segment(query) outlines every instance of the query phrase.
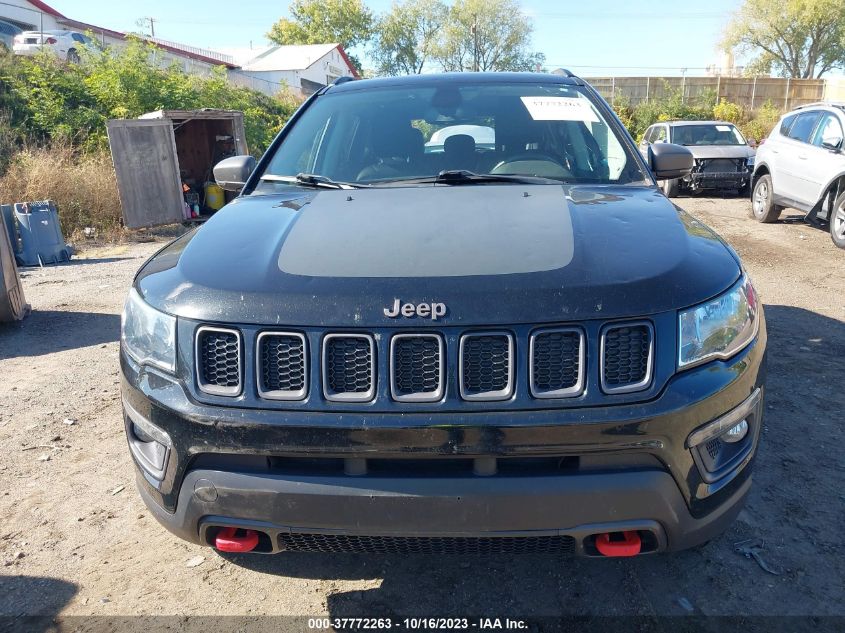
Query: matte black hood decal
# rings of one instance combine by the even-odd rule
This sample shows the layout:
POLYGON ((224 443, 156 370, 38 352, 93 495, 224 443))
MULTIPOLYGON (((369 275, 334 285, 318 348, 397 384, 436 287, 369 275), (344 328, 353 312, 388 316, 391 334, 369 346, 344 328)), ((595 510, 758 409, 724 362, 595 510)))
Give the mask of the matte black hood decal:
POLYGON ((171 314, 212 321, 342 327, 364 326, 429 327, 444 324, 494 325, 637 316, 672 310, 704 301, 728 288, 739 276, 739 266, 729 250, 715 234, 670 203, 658 190, 646 187, 477 185, 460 187, 434 186, 346 191, 326 191, 243 197, 227 206, 199 230, 167 247, 140 271, 137 284, 147 301, 171 314), (414 304, 444 302, 450 307, 445 319, 391 319, 383 313, 397 298, 414 304))
POLYGON ((484 194, 485 190, 472 186, 378 189, 316 196, 309 207, 293 221, 279 256, 279 269, 289 274, 320 277, 443 277, 510 274, 546 271, 562 268, 572 260, 574 246, 570 214, 563 204, 561 189, 553 186, 532 187, 530 193, 520 187, 497 187, 494 201, 484 194))

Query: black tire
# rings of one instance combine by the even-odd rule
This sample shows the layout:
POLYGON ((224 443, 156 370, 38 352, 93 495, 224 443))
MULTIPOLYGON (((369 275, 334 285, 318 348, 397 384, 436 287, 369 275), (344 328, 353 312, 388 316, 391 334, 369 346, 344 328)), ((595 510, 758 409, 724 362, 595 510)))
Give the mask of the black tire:
POLYGON ((662 181, 661 186, 663 193, 669 198, 673 198, 678 196, 679 192, 679 179, 670 179, 662 181))
POLYGON ((845 249, 845 193, 839 195, 835 201, 830 213, 829 224, 830 235, 833 242, 839 248, 845 249))
POLYGON ((784 207, 774 204, 772 201, 773 196, 772 181, 770 175, 764 173, 754 184, 754 192, 751 199, 750 217, 751 217, 762 223, 772 223, 777 221, 784 207))
POLYGON ((78 52, 74 49, 70 49, 67 54, 67 61, 71 63, 77 64, 81 61, 78 52))

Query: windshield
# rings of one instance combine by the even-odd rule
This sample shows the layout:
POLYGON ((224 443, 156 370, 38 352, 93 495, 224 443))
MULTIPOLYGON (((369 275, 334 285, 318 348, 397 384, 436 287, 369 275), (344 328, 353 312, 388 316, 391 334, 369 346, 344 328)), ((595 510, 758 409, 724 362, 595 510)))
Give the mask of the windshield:
POLYGON ((272 158, 262 177, 259 192, 303 183, 292 178, 301 173, 355 186, 396 186, 433 179, 442 172, 464 171, 491 177, 471 181, 479 183, 506 180, 508 176, 537 178, 544 182, 624 184, 650 182, 649 177, 581 87, 554 83, 456 83, 452 81, 438 85, 382 87, 331 92, 318 97, 294 124, 272 158))
POLYGON ((735 126, 727 124, 698 124, 694 125, 673 126, 672 143, 691 146, 712 145, 747 145, 746 141, 735 126))

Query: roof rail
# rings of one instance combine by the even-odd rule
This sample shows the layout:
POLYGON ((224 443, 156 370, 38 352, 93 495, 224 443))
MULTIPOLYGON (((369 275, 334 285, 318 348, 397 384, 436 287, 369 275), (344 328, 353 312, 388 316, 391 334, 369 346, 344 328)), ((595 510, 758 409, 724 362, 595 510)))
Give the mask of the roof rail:
POLYGON ((555 70, 567 77, 572 78, 577 76, 569 70, 565 68, 559 68, 555 70))
POLYGON ((833 101, 817 101, 819 102, 814 102, 797 106, 792 110, 797 110, 812 107, 824 106, 845 109, 845 102, 833 101))
POLYGON ((354 79, 356 78, 349 76, 341 76, 336 79, 331 85, 341 85, 348 82, 356 80, 354 79))

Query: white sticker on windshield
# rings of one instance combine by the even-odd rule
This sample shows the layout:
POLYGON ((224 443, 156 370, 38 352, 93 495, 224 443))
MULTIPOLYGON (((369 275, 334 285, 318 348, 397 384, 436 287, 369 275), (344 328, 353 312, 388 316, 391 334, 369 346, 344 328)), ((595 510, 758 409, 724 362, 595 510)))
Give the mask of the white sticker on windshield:
POLYGON ((729 132, 731 131, 731 127, 727 125, 717 125, 716 128, 718 131, 725 132, 729 132))
POLYGON ((599 122, 599 119, 588 100, 582 98, 564 97, 529 97, 523 96, 521 99, 534 120, 543 121, 555 120, 560 121, 570 121, 599 122))

